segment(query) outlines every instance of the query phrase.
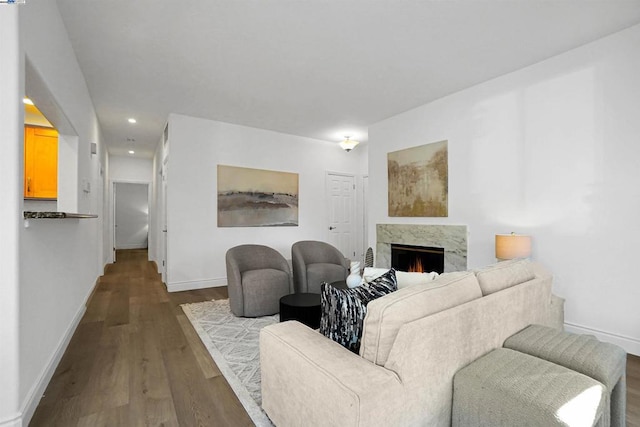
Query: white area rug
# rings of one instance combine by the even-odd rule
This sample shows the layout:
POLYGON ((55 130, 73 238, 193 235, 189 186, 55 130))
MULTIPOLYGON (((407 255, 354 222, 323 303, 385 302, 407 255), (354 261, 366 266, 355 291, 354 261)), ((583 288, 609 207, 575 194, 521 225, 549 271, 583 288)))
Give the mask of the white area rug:
POLYGON ((261 391, 259 357, 259 332, 263 327, 279 322, 279 314, 257 318, 243 318, 234 316, 230 311, 228 300, 213 300, 200 303, 186 304, 181 305, 183 310, 222 373, 256 426, 260 427, 273 425, 261 408, 261 391))

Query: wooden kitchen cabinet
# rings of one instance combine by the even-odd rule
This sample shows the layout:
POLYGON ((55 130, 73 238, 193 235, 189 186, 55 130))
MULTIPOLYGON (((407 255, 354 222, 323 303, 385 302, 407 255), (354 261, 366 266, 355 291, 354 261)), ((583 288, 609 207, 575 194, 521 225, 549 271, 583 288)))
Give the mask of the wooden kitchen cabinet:
POLYGON ((33 198, 56 199, 57 195, 58 145, 58 134, 55 129, 35 126, 25 126, 24 139, 24 198, 33 198))

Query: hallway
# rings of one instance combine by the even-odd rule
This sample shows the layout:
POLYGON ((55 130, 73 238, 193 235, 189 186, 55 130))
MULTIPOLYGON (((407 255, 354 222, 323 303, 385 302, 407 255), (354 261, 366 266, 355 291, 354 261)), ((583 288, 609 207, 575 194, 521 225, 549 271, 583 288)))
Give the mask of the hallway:
POLYGON ((174 293, 167 293, 154 264, 147 261, 147 250, 134 249, 117 251, 117 263, 108 265, 87 305, 87 309, 32 419, 30 426, 236 426, 252 426, 251 421, 197 336, 179 305, 185 303, 226 298, 226 287, 174 293))

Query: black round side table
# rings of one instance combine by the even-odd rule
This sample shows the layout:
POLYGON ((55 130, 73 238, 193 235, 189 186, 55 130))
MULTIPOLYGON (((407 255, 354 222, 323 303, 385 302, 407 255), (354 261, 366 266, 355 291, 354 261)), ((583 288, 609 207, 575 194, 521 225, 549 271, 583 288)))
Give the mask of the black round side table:
POLYGON ((280 310, 280 321, 293 320, 297 320, 313 329, 318 329, 320 324, 321 311, 320 302, 320 294, 308 293, 296 293, 282 297, 279 302, 280 310))
POLYGON ((346 280, 340 280, 342 281, 337 281, 330 283, 330 285, 337 289, 341 289, 344 290, 349 289, 346 283, 346 280))

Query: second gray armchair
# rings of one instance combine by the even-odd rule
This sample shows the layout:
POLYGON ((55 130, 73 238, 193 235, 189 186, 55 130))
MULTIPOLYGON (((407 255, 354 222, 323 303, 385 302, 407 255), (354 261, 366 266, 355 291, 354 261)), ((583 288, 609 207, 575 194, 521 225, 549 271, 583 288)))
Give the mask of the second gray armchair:
POLYGON ((296 293, 320 293, 320 288, 323 281, 329 283, 345 279, 349 273, 349 267, 350 263, 338 249, 327 243, 319 241, 299 241, 292 245, 292 260, 294 288, 296 293))

